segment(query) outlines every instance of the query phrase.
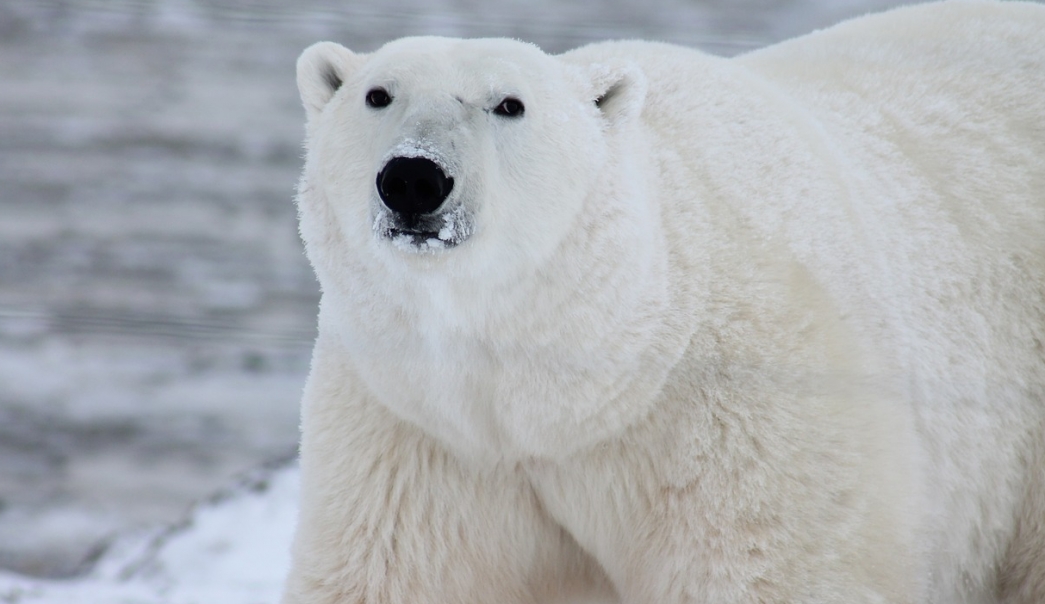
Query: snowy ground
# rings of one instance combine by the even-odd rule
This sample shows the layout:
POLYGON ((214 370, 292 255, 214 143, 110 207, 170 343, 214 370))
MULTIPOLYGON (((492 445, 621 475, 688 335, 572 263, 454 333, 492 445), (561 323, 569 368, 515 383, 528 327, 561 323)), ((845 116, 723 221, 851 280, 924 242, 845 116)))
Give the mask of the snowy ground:
POLYGON ((258 2, 236 0, 7 0, 0 2, 0 570, 0 602, 221 602, 226 604, 272 602, 283 571, 293 508, 294 470, 274 473, 269 489, 248 488, 239 496, 196 509, 193 522, 168 533, 161 528, 186 517, 191 504, 235 483, 234 476, 293 454, 297 436, 297 399, 307 368, 318 292, 296 236, 292 195, 300 164, 301 116, 292 69, 299 50, 319 39, 334 39, 362 51, 407 34, 519 37, 555 52, 597 39, 635 37, 673 41, 728 56, 900 1, 896 0, 607 0, 603 2, 438 0, 258 2))
POLYGON ((0 573, 0 603, 15 604, 256 604, 274 603, 279 596, 284 571, 289 561, 287 547, 292 533, 298 485, 296 467, 286 466, 259 471, 237 483, 235 490, 222 493, 198 505, 186 519, 167 528, 129 535, 116 542, 87 576, 65 581, 32 579, 21 576, 0 573))

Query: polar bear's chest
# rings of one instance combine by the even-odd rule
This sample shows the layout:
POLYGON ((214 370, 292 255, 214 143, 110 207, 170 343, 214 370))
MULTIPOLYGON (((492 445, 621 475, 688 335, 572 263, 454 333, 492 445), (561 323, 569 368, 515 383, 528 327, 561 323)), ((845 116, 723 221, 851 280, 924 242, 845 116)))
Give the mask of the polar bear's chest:
POLYGON ((392 334, 386 332, 368 337, 354 355, 362 378, 377 401, 403 419, 419 427, 449 445, 470 451, 489 451, 498 448, 504 437, 497 418, 499 365, 475 339, 443 334, 392 334))

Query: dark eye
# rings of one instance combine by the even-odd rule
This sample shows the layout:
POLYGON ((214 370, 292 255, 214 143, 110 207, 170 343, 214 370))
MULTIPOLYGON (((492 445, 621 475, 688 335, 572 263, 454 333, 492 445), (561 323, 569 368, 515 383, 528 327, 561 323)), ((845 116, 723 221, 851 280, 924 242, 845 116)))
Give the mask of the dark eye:
POLYGON ((374 88, 369 91, 366 96, 366 103, 369 107, 376 108, 382 108, 387 106, 391 103, 392 98, 384 88, 374 88))
POLYGON ((509 97, 502 100, 500 104, 494 109, 494 113, 501 116, 514 118, 522 116, 525 109, 523 103, 515 98, 509 97))

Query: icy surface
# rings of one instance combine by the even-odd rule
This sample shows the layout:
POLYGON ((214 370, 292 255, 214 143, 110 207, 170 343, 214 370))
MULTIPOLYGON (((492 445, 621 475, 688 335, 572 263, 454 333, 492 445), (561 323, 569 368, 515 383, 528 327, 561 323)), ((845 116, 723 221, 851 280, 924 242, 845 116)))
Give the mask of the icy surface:
POLYGON ((0 602, 12 604, 274 604, 278 601, 282 582, 289 563, 289 550, 295 519, 298 478, 296 467, 287 467, 274 471, 266 470, 244 480, 233 490, 199 505, 184 522, 153 534, 129 536, 117 543, 88 576, 72 581, 37 580, 0 573, 0 602))

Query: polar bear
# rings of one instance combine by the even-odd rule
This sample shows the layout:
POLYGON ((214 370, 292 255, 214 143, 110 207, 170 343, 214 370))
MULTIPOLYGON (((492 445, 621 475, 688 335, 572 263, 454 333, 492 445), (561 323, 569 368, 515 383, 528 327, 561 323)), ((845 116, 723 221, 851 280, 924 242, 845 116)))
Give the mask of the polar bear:
POLYGON ((517 41, 407 38, 362 55, 330 42, 310 46, 298 61, 298 84, 307 116, 307 153, 298 195, 301 234, 323 290, 312 369, 302 398, 302 505, 284 603, 528 604, 586 597, 626 603, 1045 603, 1045 7, 1028 3, 944 2, 869 16, 733 59, 647 42, 604 42, 553 57, 517 41))

